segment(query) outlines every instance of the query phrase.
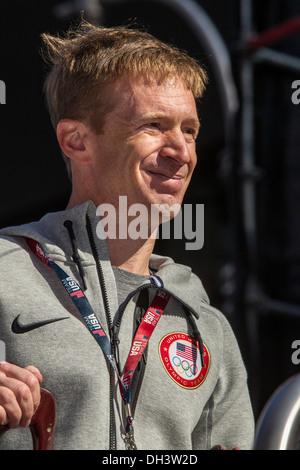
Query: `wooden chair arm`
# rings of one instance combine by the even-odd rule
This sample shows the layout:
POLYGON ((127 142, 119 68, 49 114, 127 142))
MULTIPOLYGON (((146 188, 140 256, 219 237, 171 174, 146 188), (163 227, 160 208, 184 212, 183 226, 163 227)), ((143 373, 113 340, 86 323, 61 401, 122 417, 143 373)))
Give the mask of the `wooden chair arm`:
MULTIPOLYGON (((55 409, 55 401, 53 395, 49 391, 45 389, 41 389, 41 399, 40 404, 36 412, 33 417, 30 425, 30 429, 32 437, 33 446, 33 450, 53 450, 54 443, 56 410, 55 409)), ((10 429, 8 425, 2 425, 0 428, 0 436, 6 432, 10 429)))

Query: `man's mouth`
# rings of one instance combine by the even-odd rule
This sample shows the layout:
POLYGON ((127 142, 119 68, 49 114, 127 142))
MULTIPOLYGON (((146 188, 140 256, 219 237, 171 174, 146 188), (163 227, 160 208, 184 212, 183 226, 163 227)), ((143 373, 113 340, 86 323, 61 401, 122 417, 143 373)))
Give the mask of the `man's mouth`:
POLYGON ((150 180, 149 183, 150 188, 155 189, 160 193, 175 194, 182 190, 184 181, 185 181, 185 176, 177 173, 172 174, 165 171, 157 170, 145 170, 146 174, 150 180))
POLYGON ((181 180, 185 178, 185 176, 184 174, 176 173, 170 173, 166 171, 156 170, 145 170, 146 173, 152 176, 161 178, 163 180, 181 180))

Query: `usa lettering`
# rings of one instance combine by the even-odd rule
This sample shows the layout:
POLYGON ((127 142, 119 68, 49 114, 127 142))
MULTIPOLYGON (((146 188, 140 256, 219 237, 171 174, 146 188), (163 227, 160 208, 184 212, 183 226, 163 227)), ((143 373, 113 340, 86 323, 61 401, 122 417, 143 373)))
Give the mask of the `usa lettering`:
POLYGON ((68 277, 64 279, 62 281, 65 287, 68 292, 69 293, 76 292, 81 290, 77 284, 72 278, 68 277))
POLYGON ((88 322, 91 326, 93 330, 98 329, 96 330, 101 329, 101 327, 99 323, 97 318, 96 318, 95 314, 91 314, 86 317, 87 322, 88 322))
POLYGON ((74 296, 78 298, 83 297, 84 294, 83 293, 80 288, 74 280, 71 279, 73 278, 68 277, 62 280, 62 281, 67 291, 71 297, 75 297, 74 296))
POLYGON ((156 325, 158 321, 157 314, 161 314, 160 313, 158 310, 156 314, 155 313, 150 311, 151 312, 147 312, 144 318, 144 321, 149 324, 154 326, 156 325))
POLYGON ((143 343, 141 341, 137 340, 136 339, 133 343, 130 354, 130 356, 141 354, 141 352, 143 348, 143 343))

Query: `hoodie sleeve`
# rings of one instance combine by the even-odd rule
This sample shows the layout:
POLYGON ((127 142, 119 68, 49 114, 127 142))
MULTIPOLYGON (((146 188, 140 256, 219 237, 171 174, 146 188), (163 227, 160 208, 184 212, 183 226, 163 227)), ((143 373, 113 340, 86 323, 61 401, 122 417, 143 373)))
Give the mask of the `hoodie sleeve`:
POLYGON ((215 446, 222 446, 230 450, 238 446, 242 450, 248 450, 252 448, 254 436, 254 421, 252 408, 247 383, 247 375, 236 338, 230 326, 225 317, 221 316, 221 320, 223 329, 223 341, 222 356, 220 360, 219 373, 217 382, 212 394, 193 433, 193 445, 194 449, 211 449, 215 446))

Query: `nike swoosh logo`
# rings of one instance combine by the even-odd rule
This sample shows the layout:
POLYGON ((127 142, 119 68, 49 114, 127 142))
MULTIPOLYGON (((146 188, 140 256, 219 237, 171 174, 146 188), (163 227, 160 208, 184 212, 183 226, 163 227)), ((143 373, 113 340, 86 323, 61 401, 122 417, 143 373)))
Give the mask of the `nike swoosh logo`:
POLYGON ((51 323, 67 319, 70 317, 57 318, 29 324, 25 325, 23 325, 19 323, 19 319, 20 315, 18 315, 14 320, 11 327, 12 331, 16 334, 22 334, 33 330, 51 323))

